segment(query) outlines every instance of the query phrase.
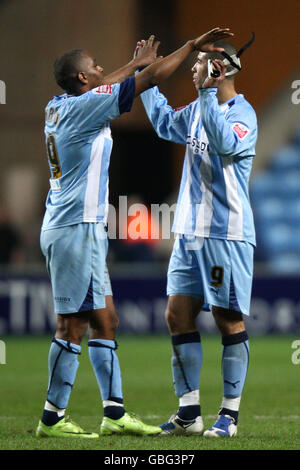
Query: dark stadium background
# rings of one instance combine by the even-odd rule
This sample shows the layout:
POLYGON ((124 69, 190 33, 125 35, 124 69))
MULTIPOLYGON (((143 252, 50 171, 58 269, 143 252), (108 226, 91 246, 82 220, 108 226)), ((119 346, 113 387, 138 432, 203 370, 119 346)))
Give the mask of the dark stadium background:
MULTIPOLYGON (((39 245, 39 234, 48 186, 49 174, 44 145, 43 127, 44 108, 49 99, 60 92, 53 79, 52 69, 55 58, 68 49, 80 47, 94 54, 107 73, 130 61, 137 40, 148 37, 152 32, 161 42, 160 53, 165 55, 192 38, 216 26, 228 26, 235 34, 233 42, 238 48, 247 42, 253 30, 257 36, 255 42, 242 58, 243 70, 237 80, 237 86, 258 112, 259 137, 252 175, 251 195, 257 224, 258 247, 256 252, 253 291, 252 316, 248 323, 249 331, 255 334, 300 332, 300 243, 300 178, 298 189, 297 180, 300 169, 300 114, 300 104, 291 100, 300 76, 299 2, 290 0, 283 2, 266 0, 242 1, 228 0, 224 1, 170 0, 157 1, 139 0, 88 0, 84 2, 77 0, 0 0, 1 47, 0 78, 6 85, 6 104, 0 104, 0 258, 1 262, 0 287, 0 335, 53 332, 55 320, 53 313, 50 287, 39 245)), ((138 98, 131 113, 112 123, 114 142, 110 171, 110 202, 117 207, 120 195, 149 204, 176 201, 185 147, 159 140, 150 126, 142 106, 138 98)), ((111 245, 109 264, 115 298, 121 321, 120 331, 138 333, 166 331, 164 320, 166 269, 172 244, 166 241, 153 246, 126 246, 114 241, 111 245)), ((186 104, 195 98, 190 69, 193 62, 191 57, 161 88, 174 108, 186 104)), ((200 321, 203 331, 215 332, 210 314, 203 314, 200 321)))

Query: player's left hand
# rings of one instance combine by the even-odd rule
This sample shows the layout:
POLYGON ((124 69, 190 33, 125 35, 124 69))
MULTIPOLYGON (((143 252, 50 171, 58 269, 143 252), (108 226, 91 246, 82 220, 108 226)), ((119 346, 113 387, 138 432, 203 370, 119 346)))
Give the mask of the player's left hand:
POLYGON ((234 36, 234 35, 229 28, 219 28, 219 27, 211 30, 199 37, 194 40, 193 43, 194 50, 197 50, 203 52, 223 52, 225 49, 218 47, 220 48, 214 46, 214 43, 219 40, 228 38, 234 36))
POLYGON ((158 59, 162 58, 162 56, 157 57, 157 51, 161 41, 155 41, 155 36, 151 35, 148 40, 144 40, 138 41, 134 53, 133 60, 138 67, 142 67, 147 66, 153 63, 158 59))
POLYGON ((224 81, 227 68, 226 67, 222 61, 218 59, 214 59, 216 60, 213 60, 213 68, 219 72, 220 73, 219 77, 208 77, 208 76, 205 78, 203 83, 195 82, 195 85, 197 89, 202 88, 218 88, 223 81, 224 81))

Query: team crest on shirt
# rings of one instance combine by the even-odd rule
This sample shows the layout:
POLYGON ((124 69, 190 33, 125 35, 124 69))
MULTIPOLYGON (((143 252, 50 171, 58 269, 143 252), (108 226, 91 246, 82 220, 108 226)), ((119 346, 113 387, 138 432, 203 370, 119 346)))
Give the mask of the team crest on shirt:
POLYGON ((249 128, 246 126, 240 123, 236 123, 234 124, 233 124, 232 128, 234 131, 238 136, 241 140, 244 139, 249 132, 249 128))
POLYGON ((112 94, 112 86, 110 85, 102 85, 98 87, 93 89, 92 92, 95 94, 112 94))

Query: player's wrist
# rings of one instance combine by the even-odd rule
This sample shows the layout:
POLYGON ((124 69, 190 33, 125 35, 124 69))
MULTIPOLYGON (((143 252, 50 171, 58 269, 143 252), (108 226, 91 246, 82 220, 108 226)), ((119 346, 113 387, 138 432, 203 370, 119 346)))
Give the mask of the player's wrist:
POLYGON ((129 63, 128 65, 132 68, 134 72, 138 70, 142 65, 141 60, 138 58, 133 58, 129 63))
POLYGON ((151 59, 147 60, 143 59, 133 59, 132 63, 133 61, 132 67, 134 68, 134 72, 138 71, 142 71, 142 70, 150 65, 155 62, 151 59))
POLYGON ((194 52, 196 49, 195 43, 196 39, 192 40, 190 40, 186 42, 185 46, 189 48, 190 50, 190 52, 194 52))
POLYGON ((209 86, 203 86, 202 84, 202 86, 198 88, 198 92, 199 96, 207 96, 213 94, 211 95, 216 95, 218 88, 217 87, 209 86))
POLYGON ((204 84, 206 83, 202 84, 202 86, 199 86, 199 89, 210 89, 214 88, 218 89, 217 88, 215 85, 211 84, 204 84))
POLYGON ((218 87, 212 85, 208 85, 204 83, 199 87, 199 90, 203 90, 212 91, 215 93, 217 93, 218 89, 218 87))

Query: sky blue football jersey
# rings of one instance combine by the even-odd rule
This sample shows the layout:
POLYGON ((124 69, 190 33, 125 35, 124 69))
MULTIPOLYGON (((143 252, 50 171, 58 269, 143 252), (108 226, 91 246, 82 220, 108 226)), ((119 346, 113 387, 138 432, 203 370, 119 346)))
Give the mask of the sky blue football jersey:
POLYGON ((84 222, 101 222, 106 223, 108 212, 108 174, 112 144, 110 121, 117 118, 124 112, 130 111, 135 93, 135 77, 130 77, 120 84, 106 85, 99 86, 79 96, 69 96, 65 94, 54 97, 48 104, 45 110, 46 114, 45 131, 47 152, 51 175, 50 182, 50 188, 46 202, 46 210, 42 226, 42 230, 71 225, 84 222))
POLYGON ((257 121, 255 111, 241 93, 237 95, 226 103, 219 105, 216 95, 217 88, 200 89, 197 99, 189 105, 176 110, 169 106, 166 99, 156 87, 144 92, 141 96, 147 114, 156 132, 161 138, 186 145, 186 151, 176 211, 172 230, 176 233, 204 237, 232 240, 247 241, 255 245, 255 231, 252 211, 249 198, 248 185, 257 137, 257 121))

